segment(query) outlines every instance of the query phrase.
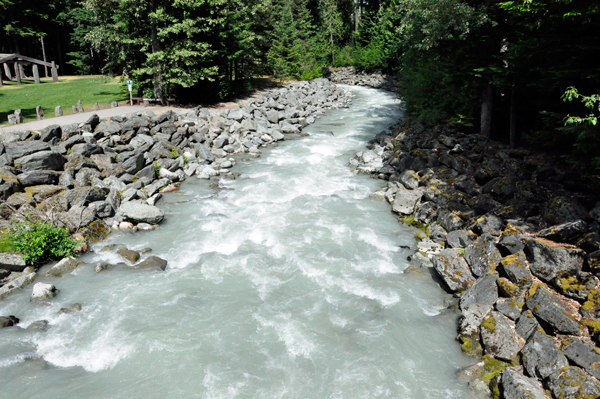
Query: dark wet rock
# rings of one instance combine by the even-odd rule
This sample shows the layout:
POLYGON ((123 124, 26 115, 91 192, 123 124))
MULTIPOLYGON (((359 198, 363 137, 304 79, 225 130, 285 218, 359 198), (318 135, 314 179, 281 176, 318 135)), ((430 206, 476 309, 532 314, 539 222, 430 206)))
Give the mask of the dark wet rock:
POLYGON ((580 249, 539 238, 528 240, 526 247, 526 251, 529 260, 531 272, 536 276, 545 282, 549 282, 557 276, 559 272, 566 271, 577 271, 582 269, 584 258, 584 252, 580 249))
POLYGON ((58 311, 58 314, 68 314, 78 312, 82 310, 82 305, 78 303, 75 303, 62 308, 58 311))
POLYGON ((565 399, 577 399, 598 398, 600 395, 600 383, 595 379, 591 377, 578 367, 569 367, 556 372, 549 377, 548 386, 556 398, 565 399))
POLYGON ((598 279, 593 274, 576 270, 575 272, 561 272, 554 280, 553 284, 561 294, 579 300, 584 300, 589 296, 590 292, 598 287, 598 279))
POLYGON ((488 234, 495 236, 499 236, 501 232, 504 225, 504 221, 500 218, 494 215, 487 215, 476 220, 471 227, 471 228, 477 235, 488 234))
POLYGON ((573 242, 585 233, 587 229, 587 224, 582 220, 577 220, 577 221, 565 223, 557 226, 550 227, 539 232, 538 235, 539 237, 554 241, 561 242, 573 242))
POLYGON ((504 234, 500 237, 500 239, 497 246, 503 256, 515 254, 520 251, 524 250, 525 246, 524 240, 521 235, 508 234, 510 235, 504 234))
POLYGON ((598 348, 573 337, 567 337, 562 340, 562 351, 571 362, 585 369, 588 373, 597 378, 600 378, 600 355, 598 352, 598 348))
POLYGON ((22 256, 18 254, 0 253, 0 269, 6 270, 14 272, 22 272, 27 266, 22 256))
POLYGON ((527 263, 524 252, 520 250, 520 252, 505 257, 501 260, 500 265, 501 268, 508 277, 512 283, 516 284, 519 288, 524 290, 531 286, 533 281, 532 276, 527 267, 527 263))
POLYGON ((136 251, 130 250, 124 247, 122 247, 117 250, 117 253, 123 258, 132 264, 138 261, 140 257, 140 254, 136 251))
POLYGON ((503 371, 501 381, 504 399, 550 399, 545 393, 544 389, 542 387, 536 380, 526 377, 522 372, 522 367, 518 366, 511 367, 508 367, 503 371))
POLYGON ((504 176, 506 177, 499 177, 493 179, 482 187, 482 192, 485 194, 490 194, 495 199, 501 202, 504 202, 512 198, 515 192, 516 186, 519 180, 513 177, 504 176))
POLYGON ((553 198, 549 201, 545 203, 543 208, 544 210, 542 215, 544 220, 551 225, 558 225, 576 220, 588 218, 588 211, 581 205, 577 199, 561 196, 553 198))
POLYGON ((471 244, 472 240, 468 233, 463 230, 456 230, 451 232, 446 235, 446 240, 448 244, 451 248, 464 248, 471 244))
POLYGON ((515 322, 520 316, 524 303, 524 301, 520 298, 516 298, 499 298, 495 305, 496 310, 515 322))
POLYGON ((14 160, 14 165, 24 172, 36 170, 53 170, 58 171, 62 170, 65 163, 65 158, 60 154, 50 151, 41 151, 14 160))
POLYGON ((463 291, 470 287, 474 283, 474 279, 464 259, 457 254, 454 250, 448 249, 443 251, 439 254, 432 257, 432 262, 436 270, 452 291, 463 291))
POLYGON ((498 273, 492 273, 476 280, 474 284, 467 289, 462 296, 460 302, 461 309, 468 307, 473 304, 479 304, 492 307, 498 298, 498 292, 496 282, 498 278, 498 273))
POLYGON ((444 209, 439 209, 437 216, 437 221, 446 231, 450 232, 461 229, 464 225, 464 221, 456 214, 444 209))
POLYGON ((30 324, 26 329, 27 331, 34 332, 44 332, 48 330, 50 325, 48 321, 44 320, 39 320, 30 324))
POLYGON ((151 256, 146 259, 138 264, 134 266, 134 268, 145 269, 159 269, 163 271, 166 270, 166 267, 168 263, 167 261, 163 259, 156 256, 151 256))
POLYGON ((485 353, 497 359, 508 361, 514 359, 525 343, 516 333, 514 327, 514 323, 501 313, 492 311, 485 320, 481 323, 481 335, 485 353))
POLYGON ((585 234, 579 239, 575 245, 580 248, 582 248, 585 252, 589 254, 594 252, 600 250, 600 236, 597 232, 593 231, 585 234))
POLYGON ((560 299, 545 288, 540 285, 535 287, 535 292, 526 302, 528 307, 535 316, 546 322, 556 330, 562 333, 574 335, 581 335, 581 326, 574 318, 571 311, 560 299))
POLYGON ((522 361, 529 375, 539 379, 544 379, 553 373, 568 365, 568 360, 559 350, 555 344, 554 340, 540 331, 535 331, 529 338, 522 350, 522 361))
POLYGON ((495 238, 488 234, 484 234, 477 239, 474 243, 465 248, 465 259, 469 265, 474 275, 479 277, 488 273, 493 269, 494 271, 501 260, 500 254, 495 244, 495 238))
POLYGON ((10 316, 0 316, 0 329, 13 326, 18 324, 20 320, 11 314, 10 316))

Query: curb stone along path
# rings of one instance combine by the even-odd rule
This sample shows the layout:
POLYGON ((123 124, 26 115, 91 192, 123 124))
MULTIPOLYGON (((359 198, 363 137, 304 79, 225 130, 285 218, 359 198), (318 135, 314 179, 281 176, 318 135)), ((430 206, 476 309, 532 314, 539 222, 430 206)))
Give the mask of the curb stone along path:
MULTIPOLYGON (((112 229, 151 230, 165 218, 164 211, 154 206, 164 192, 174 191, 183 179, 194 177, 201 179, 237 178, 229 169, 236 164, 233 154, 247 154, 252 157, 260 157, 261 149, 278 141, 300 138, 302 129, 329 110, 349 106, 353 95, 326 79, 317 79, 309 82, 294 83, 282 88, 268 91, 263 97, 249 102, 246 106, 225 111, 211 111, 199 107, 179 113, 169 111, 157 116, 150 111, 102 120, 94 114, 85 123, 62 126, 52 125, 40 131, 5 132, 0 134, 0 199, 7 201, 0 207, 2 227, 18 216, 15 212, 52 216, 53 220, 91 243, 104 239, 112 229)), ((4 298, 16 289, 32 283, 37 274, 20 259, 2 255, 0 260, 0 298, 4 298)), ((166 270, 166 261, 152 256, 134 267, 166 270)), ((100 273, 111 265, 96 268, 100 273)))
POLYGON ((452 130, 428 131, 406 117, 390 131, 378 134, 369 146, 369 150, 357 153, 349 163, 356 173, 368 173, 389 183, 371 197, 389 202, 402 221, 428 231, 429 237, 418 243, 419 251, 411 257, 416 267, 433 267, 443 280, 442 287, 460 299, 461 309, 457 338, 466 354, 484 359, 477 372, 467 371, 472 378, 471 387, 491 396, 508 398, 600 398, 600 351, 598 344, 600 337, 600 194, 599 187, 583 181, 577 173, 557 169, 557 165, 547 165, 543 157, 529 150, 511 149, 478 135, 466 135, 452 130))

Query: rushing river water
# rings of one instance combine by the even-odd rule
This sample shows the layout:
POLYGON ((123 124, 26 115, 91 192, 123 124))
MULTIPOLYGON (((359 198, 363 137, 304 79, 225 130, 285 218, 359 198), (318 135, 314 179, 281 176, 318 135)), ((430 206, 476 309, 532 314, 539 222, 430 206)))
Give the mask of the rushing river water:
POLYGON ((340 398, 472 398, 466 384, 457 381, 456 370, 469 364, 455 341, 456 315, 443 309, 446 296, 426 274, 404 273, 410 252, 400 246, 414 246, 414 231, 399 224, 388 204, 368 198, 384 182, 352 174, 346 164, 356 150, 363 150, 368 140, 400 118, 399 103, 393 94, 372 89, 350 88, 356 97, 351 108, 333 111, 305 130, 312 135, 265 150, 259 160, 240 160, 234 170, 242 174, 237 180, 222 180, 218 191, 207 182, 189 178, 179 193, 169 194, 162 205, 168 217, 157 231, 133 234, 115 233, 82 259, 90 263, 61 278, 37 278, 55 284, 62 292, 47 305, 29 302, 31 286, 0 303, 0 315, 13 314, 20 318, 22 328, 41 318, 51 322, 46 332, 9 328, 0 330, 0 397, 5 398, 340 398), (119 262, 117 255, 98 250, 109 243, 124 244, 133 249, 152 248, 153 254, 169 260, 167 272, 113 268, 96 275, 93 265, 97 261, 119 262), (59 308, 80 302, 83 311, 58 315, 59 308))

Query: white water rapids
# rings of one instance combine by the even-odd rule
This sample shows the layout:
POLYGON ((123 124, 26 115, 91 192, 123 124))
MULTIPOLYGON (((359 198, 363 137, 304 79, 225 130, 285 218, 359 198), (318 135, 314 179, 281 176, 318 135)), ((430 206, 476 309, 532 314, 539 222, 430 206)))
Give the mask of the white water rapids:
POLYGON ((234 170, 242 175, 236 180, 221 180, 217 191, 208 182, 189 178, 179 193, 169 194, 160 206, 166 211, 166 220, 157 231, 136 234, 114 233, 81 259, 89 263, 62 277, 35 280, 54 283, 61 292, 47 305, 29 302, 31 286, 0 303, 0 315, 17 315, 23 328, 38 320, 49 320, 48 331, 27 331, 17 327, 0 330, 0 397, 5 398, 345 398, 474 398, 455 371, 471 363, 455 341, 456 313, 444 309, 445 295, 427 274, 404 273, 410 252, 399 246, 414 246, 414 231, 400 224, 387 204, 368 197, 385 182, 351 174, 347 164, 355 151, 365 150, 365 143, 400 117, 398 98, 390 93, 366 88, 349 88, 357 96, 350 108, 333 111, 303 131, 312 135, 264 150, 261 159, 239 161, 234 170), (97 261, 120 262, 118 255, 98 250, 111 243, 124 244, 132 249, 153 248, 152 254, 169 260, 167 272, 113 268, 96 275, 93 268, 97 261), (59 308, 80 302, 83 311, 58 315, 59 308))

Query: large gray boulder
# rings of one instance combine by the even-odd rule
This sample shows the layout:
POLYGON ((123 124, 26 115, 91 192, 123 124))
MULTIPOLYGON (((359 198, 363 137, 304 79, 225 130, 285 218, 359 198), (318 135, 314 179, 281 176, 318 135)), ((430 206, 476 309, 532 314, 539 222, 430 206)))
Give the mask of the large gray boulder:
POLYGON ((596 379, 591 377, 578 367, 569 367, 558 371, 550 376, 549 379, 548 386, 552 392, 555 398, 566 399, 581 399, 596 398, 600 397, 600 383, 596 379))
POLYGON ((396 192, 396 196, 393 203, 392 210, 397 213, 404 215, 411 215, 415 211, 415 207, 420 200, 423 195, 423 188, 419 188, 415 190, 400 189, 396 192))
POLYGON ((53 125, 48 126, 42 130, 40 140, 43 142, 49 142, 53 139, 56 138, 60 140, 60 139, 62 135, 62 130, 60 126, 55 124, 53 125))
POLYGON ((52 151, 41 151, 19 158, 14 161, 14 165, 22 171, 24 172, 36 170, 53 170, 57 171, 62 169, 65 163, 65 158, 61 155, 52 151))
POLYGON ((446 249, 439 254, 432 257, 432 262, 435 269, 452 291, 463 291, 469 288, 475 281, 468 266, 462 257, 459 256, 454 250, 446 249))
POLYGON ((520 288, 524 290, 528 288, 533 282, 531 274, 528 269, 525 255, 522 250, 514 254, 504 257, 501 261, 501 267, 512 283, 516 284, 520 288))
POLYGON ((508 255, 515 254, 521 251, 525 248, 525 244, 523 238, 519 235, 502 235, 499 240, 497 246, 500 250, 503 255, 508 255))
POLYGON ((507 361, 514 359, 525 343, 516 333, 514 327, 514 323, 504 315, 493 310, 481 324, 481 335, 486 354, 490 355, 495 358, 507 361))
POLYGON ((9 284, 5 284, 4 286, 0 287, 0 300, 4 299, 14 292, 32 283, 37 275, 38 274, 33 272, 20 276, 15 279, 11 280, 9 284))
POLYGON ((577 335, 581 335, 581 325, 576 320, 573 315, 575 312, 567 307, 558 297, 554 295, 547 289, 540 285, 536 289, 534 294, 526 301, 527 306, 533 313, 537 317, 545 321, 558 331, 566 334, 577 335))
POLYGON ((522 372, 522 368, 519 366, 514 366, 512 367, 508 367, 503 371, 501 381, 503 391, 504 399, 550 399, 545 393, 545 392, 541 385, 536 381, 525 376, 522 372))
POLYGON ((528 240, 526 247, 526 251, 529 257, 530 269, 533 274, 545 282, 551 282, 561 271, 577 271, 581 270, 583 266, 585 253, 580 249, 566 245, 557 243, 539 238, 528 240))
POLYGON ((567 337, 562 342, 562 351, 571 362, 585 369, 588 373, 597 378, 600 379, 600 354, 596 352, 597 348, 574 337, 567 337))
POLYGON ((33 287, 33 288, 30 300, 47 300, 52 298, 56 296, 59 290, 52 284, 37 282, 33 287))
POLYGON ((468 233, 464 230, 454 230, 456 231, 449 232, 446 236, 446 240, 448 244, 451 248, 464 248, 471 244, 472 240, 468 233))
POLYGON ((26 187, 30 186, 45 185, 57 185, 61 176, 60 172, 40 170, 28 171, 30 172, 23 173, 17 176, 21 184, 26 187))
POLYGON ((26 268, 26 264, 21 255, 17 254, 4 253, 0 253, 0 269, 2 269, 14 272, 22 272, 26 268))
POLYGON ((122 165, 126 172, 130 174, 134 175, 142 169, 145 165, 146 161, 144 157, 144 153, 139 152, 134 154, 124 161, 122 165))
POLYGON ((528 340, 531 335, 538 329, 539 323, 531 311, 532 310, 527 310, 522 312, 515 325, 515 329, 518 335, 523 339, 528 340))
POLYGON ((522 361, 529 375, 539 379, 544 379, 553 373, 568 365, 568 360, 558 349, 555 344, 553 339, 542 332, 538 330, 533 333, 522 350, 522 361))
POLYGON ((50 269, 48 271, 46 274, 46 277, 54 276, 55 277, 59 277, 67 273, 72 272, 75 268, 84 263, 72 257, 67 257, 60 261, 50 269))
POLYGON ((473 304, 479 304, 487 306, 492 306, 498 300, 498 290, 496 282, 498 278, 498 273, 493 273, 476 280, 474 284, 468 289, 465 292, 461 297, 460 304, 461 309, 466 308, 473 304))
POLYGON ((141 203, 131 202, 125 202, 120 207, 117 216, 136 222, 143 222, 153 224, 157 224, 163 221, 165 215, 163 211, 157 207, 141 203))
POLYGON ((50 144, 46 142, 38 140, 32 141, 19 141, 5 144, 5 150, 8 155, 12 159, 20 158, 37 152, 50 150, 50 144))
POLYGON ((474 243, 465 248, 465 254, 464 256, 472 271, 475 276, 479 277, 488 273, 493 269, 495 269, 501 260, 500 253, 496 247, 495 242, 495 238, 488 234, 484 234, 477 239, 474 243))
POLYGON ((539 237, 559 242, 572 242, 575 240, 585 232, 587 228, 587 224, 582 220, 578 220, 573 222, 569 222, 559 225, 550 227, 539 232, 538 235, 539 237))

